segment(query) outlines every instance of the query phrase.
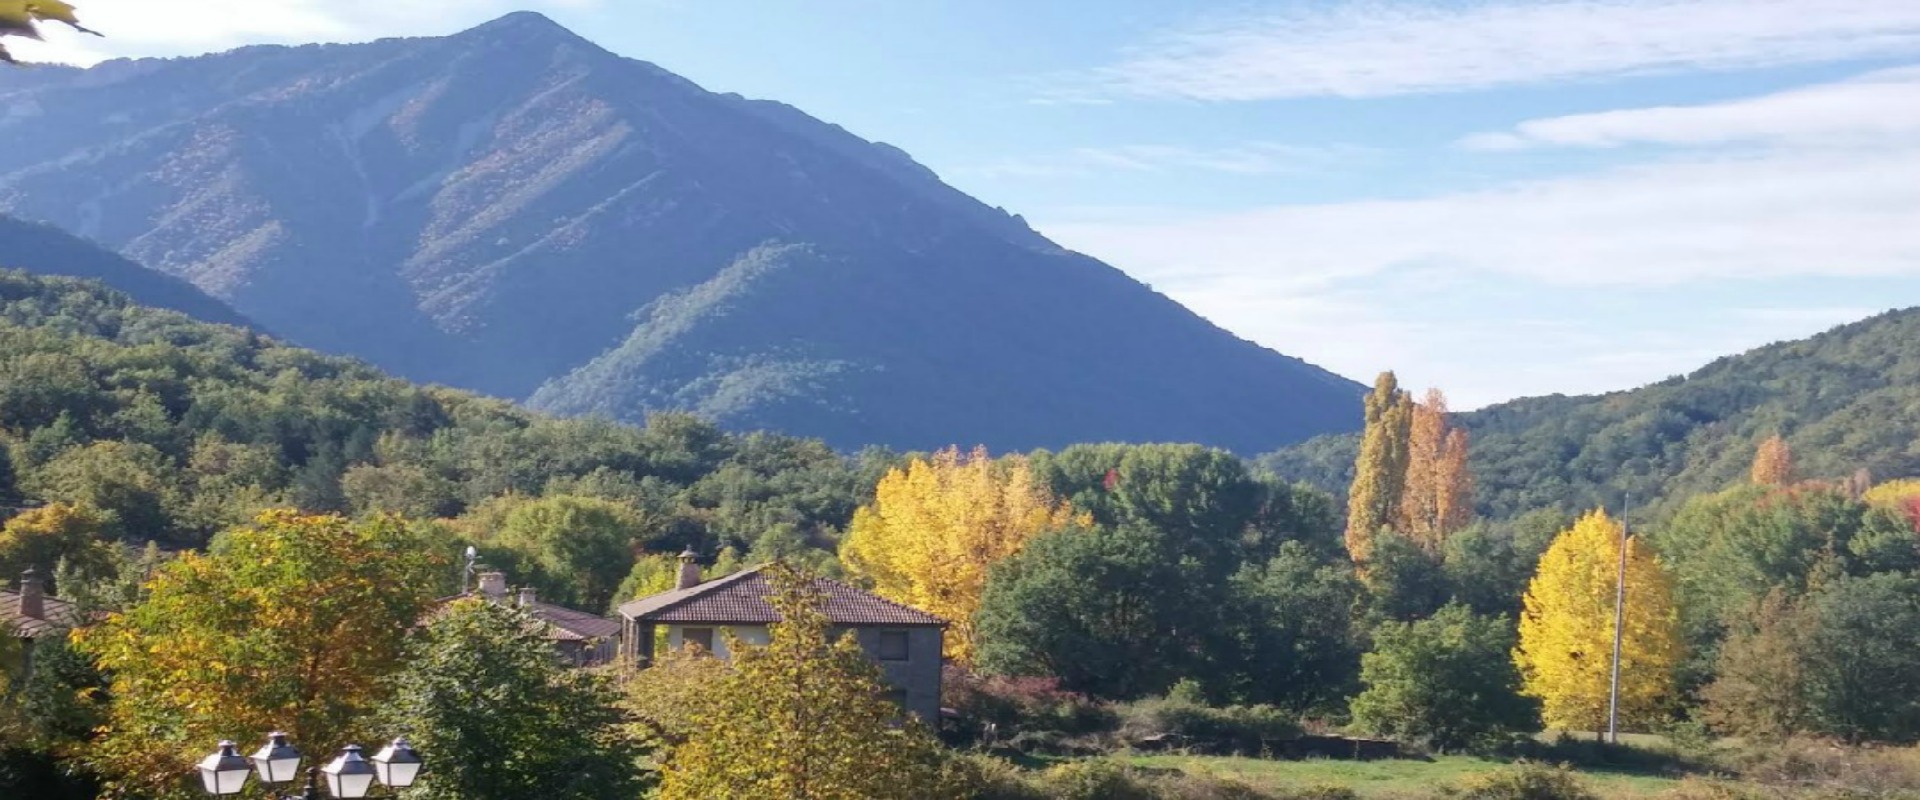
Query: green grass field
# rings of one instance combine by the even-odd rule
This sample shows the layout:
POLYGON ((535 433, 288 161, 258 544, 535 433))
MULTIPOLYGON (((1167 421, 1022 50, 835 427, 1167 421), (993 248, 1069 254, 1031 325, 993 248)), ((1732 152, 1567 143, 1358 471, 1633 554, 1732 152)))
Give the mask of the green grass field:
MULTIPOLYGON (((1147 768, 1169 769, 1233 780, 1264 791, 1333 786, 1351 789, 1364 798, 1386 798, 1429 795, 1435 788, 1457 782, 1467 777, 1504 768, 1508 763, 1460 756, 1442 756, 1429 761, 1405 759, 1358 762, 1329 760, 1283 761, 1242 758, 1171 755, 1131 756, 1129 762, 1147 768)), ((1680 785, 1679 778, 1584 769, 1579 773, 1598 792, 1607 797, 1638 798, 1657 796, 1680 785)))

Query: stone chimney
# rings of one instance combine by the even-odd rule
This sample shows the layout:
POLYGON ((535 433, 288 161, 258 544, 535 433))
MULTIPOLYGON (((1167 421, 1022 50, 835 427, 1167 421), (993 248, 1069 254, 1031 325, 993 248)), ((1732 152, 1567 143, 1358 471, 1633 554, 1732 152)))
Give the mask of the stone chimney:
POLYGON ((507 594, 506 577, 504 573, 496 571, 481 573, 479 577, 479 593, 485 598, 494 602, 500 602, 504 600, 507 594))
POLYGON ((532 607, 537 601, 537 596, 535 587, 521 587, 518 593, 518 602, 521 607, 532 607))
POLYGON ((21 617, 34 619, 44 619, 45 613, 43 584, 38 572, 30 566, 21 576, 18 604, 18 612, 21 617))
POLYGON ((678 555, 679 571, 675 589, 680 590, 692 588, 702 583, 702 571, 696 560, 698 556, 689 548, 678 555))

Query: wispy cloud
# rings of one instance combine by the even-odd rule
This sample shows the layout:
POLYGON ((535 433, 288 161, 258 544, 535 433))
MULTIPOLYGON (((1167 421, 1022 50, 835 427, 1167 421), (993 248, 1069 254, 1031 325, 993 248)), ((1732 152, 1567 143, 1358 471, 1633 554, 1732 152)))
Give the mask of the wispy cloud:
POLYGON ((1478 133, 1461 139, 1460 144, 1470 149, 1499 150, 1541 147, 1576 147, 1599 148, 1639 144, 1701 146, 1750 143, 1848 147, 1914 140, 1920 136, 1920 66, 1868 73, 1851 80, 1808 87, 1724 103, 1620 110, 1529 120, 1508 131, 1478 133))
POLYGON ((1920 144, 1894 152, 1794 153, 1670 160, 1587 175, 1525 182, 1485 191, 1443 195, 1417 200, 1281 206, 1144 224, 1136 219, 1113 225, 1101 220, 1055 220, 1045 230, 1067 244, 1116 261, 1150 280, 1175 280, 1184 275, 1221 275, 1242 284, 1241 291, 1273 293, 1403 265, 1434 264, 1485 270, 1567 285, 1664 285, 1720 278, 1810 275, 1920 275, 1920 144))
POLYGON ((989 177, 1058 177, 1116 173, 1203 172, 1248 175, 1297 174, 1320 169, 1334 163, 1367 156, 1366 148, 1347 146, 1302 146, 1271 142, 1250 142, 1224 147, 1206 147, 1163 145, 1129 145, 1079 148, 1038 156, 1006 158, 956 169, 956 174, 989 177))
POLYGON ((1920 3, 1879 0, 1593 0, 1540 2, 1468 0, 1444 4, 1380 3, 1302 4, 1296 10, 1215 19, 1142 46, 1112 65, 1044 80, 1041 95, 1054 100, 1098 101, 1119 96, 1239 101, 1316 96, 1361 97, 1451 91, 1691 70, 1724 70, 1920 53, 1920 3))
POLYGON ((441 34, 519 8, 590 8, 602 0, 199 0, 187 6, 144 0, 86 0, 78 10, 89 26, 108 35, 102 39, 76 34, 59 25, 47 26, 45 43, 8 39, 8 48, 29 61, 89 64, 111 57, 198 53, 253 43, 361 40, 387 36, 441 34))
POLYGON ((1037 216, 1037 227, 1063 244, 1111 261, 1230 330, 1353 376, 1395 366, 1412 382, 1444 384, 1470 406, 1524 394, 1618 388, 1684 372, 1714 356, 1855 318, 1861 300, 1909 305, 1920 298, 1875 291, 1849 301, 1796 311, 1799 295, 1788 291, 1786 305, 1708 313, 1730 287, 1799 281, 1823 285, 1882 283, 1920 276, 1920 144, 1886 149, 1770 150, 1735 156, 1695 151, 1657 162, 1412 200, 1276 206, 1235 213, 1171 217, 1037 216), (1577 311, 1580 305, 1620 296, 1691 297, 1698 303, 1659 317, 1611 321, 1577 311), (1621 351, 1646 355, 1621 361, 1621 351))

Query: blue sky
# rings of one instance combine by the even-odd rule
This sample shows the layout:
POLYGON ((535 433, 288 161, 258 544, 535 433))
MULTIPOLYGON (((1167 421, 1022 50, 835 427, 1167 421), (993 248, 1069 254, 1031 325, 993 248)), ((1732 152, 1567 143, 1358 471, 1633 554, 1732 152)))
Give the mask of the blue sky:
POLYGON ((339 40, 451 32, 520 6, 539 10, 616 52, 654 62, 714 90, 782 100, 868 138, 895 144, 978 198, 1019 213, 1054 239, 1118 266, 1236 333, 1364 381, 1390 367, 1412 386, 1440 386, 1463 408, 1523 395, 1620 389, 1688 371, 1720 355, 1804 335, 1885 309, 1920 304, 1920 2, 1904 0, 1536 0, 1532 2, 1256 2, 929 0, 521 0, 201 0, 199 19, 167 18, 148 0, 87 0, 82 15, 113 38, 85 39, 50 30, 48 45, 22 55, 72 59, 204 51, 249 42, 339 40))

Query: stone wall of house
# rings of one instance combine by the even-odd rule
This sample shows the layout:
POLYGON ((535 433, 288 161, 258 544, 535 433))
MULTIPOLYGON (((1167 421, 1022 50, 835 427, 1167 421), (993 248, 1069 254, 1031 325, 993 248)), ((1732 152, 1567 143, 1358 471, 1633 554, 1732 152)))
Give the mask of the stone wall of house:
POLYGON ((896 698, 910 712, 918 716, 929 725, 938 727, 941 694, 943 630, 935 627, 888 628, 876 627, 855 628, 856 639, 881 667, 885 680, 904 694, 896 698), (879 653, 882 631, 906 631, 908 645, 907 659, 898 661, 880 660, 879 653))

